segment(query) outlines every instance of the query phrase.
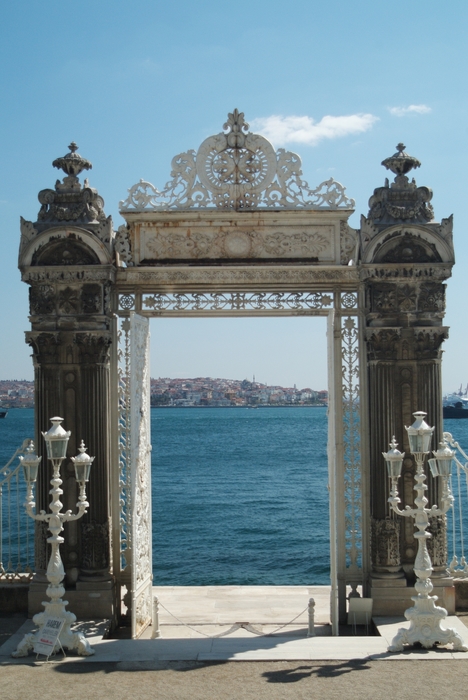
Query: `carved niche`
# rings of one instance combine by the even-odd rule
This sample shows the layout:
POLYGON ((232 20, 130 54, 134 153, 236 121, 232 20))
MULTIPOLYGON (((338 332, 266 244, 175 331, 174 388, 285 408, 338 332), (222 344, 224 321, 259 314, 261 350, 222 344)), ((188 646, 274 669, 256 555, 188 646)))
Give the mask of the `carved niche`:
POLYGON ((397 237, 389 249, 389 244, 382 246, 384 250, 376 255, 376 261, 383 263, 427 263, 442 262, 441 258, 434 245, 417 239, 410 234, 406 233, 402 236, 397 237))
POLYGON ((32 266, 66 266, 73 265, 78 266, 99 264, 99 260, 96 254, 87 247, 76 241, 62 239, 54 242, 36 251, 33 256, 32 261, 32 266))

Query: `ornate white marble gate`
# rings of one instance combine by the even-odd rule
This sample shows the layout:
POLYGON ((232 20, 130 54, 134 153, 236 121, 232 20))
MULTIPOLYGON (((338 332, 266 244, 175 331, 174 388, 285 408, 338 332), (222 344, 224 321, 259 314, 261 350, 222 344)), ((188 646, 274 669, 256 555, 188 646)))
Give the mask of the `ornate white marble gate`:
MULTIPOLYGON (((414 410, 425 409, 435 430, 435 445, 442 436, 441 356, 448 328, 444 326, 445 284, 454 263, 452 216, 436 222, 431 203, 432 191, 407 175, 422 164, 398 144, 396 153, 381 163, 396 176, 375 189, 358 231, 347 225, 355 204, 332 178, 312 190, 303 179, 299 155, 272 146, 264 137, 250 132, 242 114, 234 109, 220 133, 205 140, 198 149, 179 154, 171 163, 171 178, 161 191, 143 179, 130 189, 120 208, 126 223, 115 232, 100 195, 80 173, 93 167, 72 142, 68 153, 51 164, 65 172, 63 180, 39 192, 40 209, 35 222, 22 219, 18 267, 30 290, 30 331, 25 335, 34 357, 37 454, 46 455, 41 433, 48 430, 51 415, 61 415, 72 435, 68 449, 76 454, 82 436, 95 458, 89 489, 90 508, 80 525, 69 523, 61 550, 71 608, 78 616, 117 619, 120 615, 120 591, 127 589, 125 600, 132 613, 132 633, 136 637, 149 622, 151 605, 151 525, 149 460, 148 317, 163 316, 328 315, 330 415, 329 451, 332 605, 333 621, 346 618, 345 586, 362 583, 373 599, 375 615, 402 614, 411 602, 416 541, 412 524, 398 522, 388 512, 388 485, 381 455, 393 434, 403 436, 402 506, 413 506, 415 462, 408 455, 404 426, 411 424, 414 410)), ((449 608, 454 581, 443 574, 447 565, 445 520, 432 523, 432 557, 437 569, 435 592, 449 608)), ((45 592, 46 532, 38 528, 35 534, 35 574, 29 588, 29 614, 40 611, 45 592)), ((38 476, 36 494, 38 509, 49 507, 49 482, 45 469, 38 476)), ((65 508, 74 508, 77 485, 69 469, 63 483, 65 508)), ((428 500, 437 502, 438 483, 428 479, 428 500)))
POLYGON ((301 178, 300 157, 280 149, 275 153, 267 139, 249 132, 241 113, 230 114, 223 133, 205 140, 195 157, 193 150, 173 158, 172 180, 161 193, 144 180, 132 187, 120 210, 128 225, 120 227, 115 245, 127 267, 117 270, 114 309, 120 321, 121 358, 119 431, 120 469, 118 491, 120 519, 114 526, 114 569, 129 591, 125 602, 132 603, 132 636, 137 636, 150 621, 151 533, 149 523, 149 396, 141 389, 148 376, 146 345, 142 330, 150 317, 255 316, 327 316, 330 388, 329 468, 331 539, 332 617, 335 627, 346 610, 346 586, 366 585, 369 561, 367 490, 367 455, 362 435, 367 429, 367 414, 363 350, 362 305, 358 273, 352 259, 357 246, 357 233, 346 224, 355 203, 346 197, 343 186, 331 180, 312 191, 301 178))

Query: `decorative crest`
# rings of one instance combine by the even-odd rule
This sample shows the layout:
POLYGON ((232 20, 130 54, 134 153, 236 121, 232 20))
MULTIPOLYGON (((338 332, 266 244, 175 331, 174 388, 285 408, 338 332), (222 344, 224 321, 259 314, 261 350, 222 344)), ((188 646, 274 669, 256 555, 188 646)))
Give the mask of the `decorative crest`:
POLYGON ((77 144, 72 141, 69 147, 70 152, 64 156, 54 160, 52 164, 55 167, 64 171, 67 176, 77 176, 84 170, 92 169, 92 165, 91 162, 84 158, 76 152, 78 148, 77 144))
POLYGON ((393 172, 398 176, 405 175, 414 168, 418 168, 422 165, 419 160, 407 154, 404 150, 406 147, 401 141, 397 146, 397 151, 394 155, 383 160, 382 165, 393 172))
POLYGON ((430 201, 432 197, 432 190, 426 187, 418 187, 414 179, 410 182, 406 174, 412 170, 421 166, 420 161, 406 153, 404 144, 400 142, 397 146, 397 151, 394 155, 383 160, 382 165, 396 175, 394 182, 390 183, 387 178, 384 187, 376 188, 373 195, 369 201, 370 210, 367 218, 375 225, 386 226, 399 222, 426 223, 433 220, 433 211, 430 201))
MULTIPOLYGON (((37 230, 42 230, 51 226, 61 225, 65 222, 86 225, 98 225, 108 220, 103 210, 104 202, 95 189, 90 187, 87 178, 81 185, 78 176, 82 171, 92 169, 92 163, 77 153, 78 145, 72 141, 69 146, 69 153, 54 160, 52 165, 65 173, 63 180, 56 180, 55 189, 44 189, 39 192, 38 197, 41 206, 36 224, 37 230)), ((110 220, 104 235, 109 237, 110 220)))
POLYGON ((148 182, 143 180, 131 187, 127 199, 120 202, 120 211, 166 210, 216 207, 222 209, 249 210, 260 208, 354 209, 354 201, 346 196, 345 189, 340 183, 330 179, 313 189, 302 179, 301 158, 296 154, 281 148, 275 152, 271 143, 261 135, 251 133, 242 112, 234 108, 223 127, 224 131, 208 138, 200 146, 197 153, 193 150, 175 156, 172 161, 171 179, 161 191, 148 182))

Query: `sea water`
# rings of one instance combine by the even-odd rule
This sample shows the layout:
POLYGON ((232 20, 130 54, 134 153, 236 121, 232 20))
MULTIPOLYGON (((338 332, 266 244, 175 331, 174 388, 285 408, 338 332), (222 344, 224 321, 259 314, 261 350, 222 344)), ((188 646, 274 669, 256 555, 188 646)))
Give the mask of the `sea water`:
MULTIPOLYGON (((326 409, 308 407, 280 408, 252 408, 152 409, 152 489, 154 585, 307 585, 329 583, 329 542, 326 409)), ((33 437, 33 409, 9 410, 7 418, 0 420, 0 466, 4 465, 25 437, 33 437)), ((444 427, 468 450, 468 420, 449 420, 444 427)), ((468 523, 464 525, 468 550, 468 523)), ((463 493, 466 511, 468 507, 465 489, 463 493)), ((451 515, 448 524, 451 541, 451 515)))

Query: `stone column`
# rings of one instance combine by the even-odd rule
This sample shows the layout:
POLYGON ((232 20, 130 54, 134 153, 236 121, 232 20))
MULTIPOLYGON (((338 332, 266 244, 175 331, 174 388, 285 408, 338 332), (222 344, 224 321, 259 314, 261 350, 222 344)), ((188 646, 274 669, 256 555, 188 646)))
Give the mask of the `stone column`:
MULTIPOLYGON (((23 280, 30 285, 30 312, 31 330, 26 333, 26 339, 32 348, 35 373, 35 426, 37 450, 43 458, 36 489, 37 509, 48 510, 51 471, 42 434, 49 429, 51 416, 62 416, 64 429, 71 431, 67 454, 61 469, 64 510, 76 510, 78 490, 70 457, 77 455, 81 439, 85 442, 89 454, 95 457, 87 490, 89 509, 82 519, 64 524, 64 541, 60 549, 65 571, 66 597, 73 612, 79 617, 113 618, 116 610, 112 569, 109 520, 111 515, 109 486, 111 417, 110 378, 110 348, 115 339, 112 335, 111 293, 115 274, 112 222, 103 212, 104 202, 86 180, 83 187, 76 176, 81 170, 90 168, 91 164, 76 153, 76 144, 71 144, 69 153, 52 164, 63 169, 67 176, 56 183, 55 190, 43 190, 38 194, 42 206, 35 224, 22 220, 19 262, 23 280)), ((46 530, 43 526, 36 529, 36 574, 30 588, 29 613, 42 609, 46 586, 45 570, 47 559, 46 530)))
MULTIPOLYGON (((383 455, 394 435, 400 450, 406 454, 399 483, 401 507, 414 505, 414 478, 416 466, 410 451, 405 427, 414 423, 413 413, 419 409, 427 413, 427 422, 435 428, 431 449, 437 449, 442 433, 441 346, 449 331, 442 325, 445 309, 445 280, 449 277, 454 258, 452 240, 452 219, 445 219, 439 224, 433 221, 432 192, 428 187, 419 187, 405 175, 420 162, 405 152, 403 144, 399 144, 397 153, 381 163, 396 174, 395 182, 376 189, 369 201, 370 209, 368 217, 361 220, 361 257, 360 272, 366 294, 366 337, 367 347, 370 436, 370 505, 372 528, 372 557, 371 589, 375 614, 401 614, 411 603, 414 579, 413 566, 417 551, 413 519, 399 517, 389 510, 388 501, 390 486, 383 455)), ((447 556, 445 518, 433 523, 434 579, 443 575, 447 556)), ((430 504, 438 503, 439 481, 429 476, 427 496, 430 504)), ((435 585, 438 596, 451 581, 441 579, 435 585)))

